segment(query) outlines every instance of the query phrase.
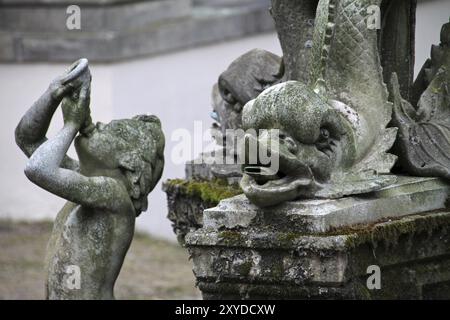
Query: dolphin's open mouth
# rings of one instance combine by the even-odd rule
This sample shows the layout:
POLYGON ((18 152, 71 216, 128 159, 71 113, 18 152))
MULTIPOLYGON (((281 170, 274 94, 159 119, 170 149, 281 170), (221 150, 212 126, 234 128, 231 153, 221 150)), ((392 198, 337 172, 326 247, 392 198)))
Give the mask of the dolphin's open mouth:
POLYGON ((290 174, 286 174, 281 170, 274 172, 269 168, 264 166, 245 166, 243 169, 243 177, 241 181, 241 187, 249 199, 255 204, 261 207, 271 206, 282 202, 297 199, 302 193, 306 196, 320 188, 315 180, 311 169, 307 167, 308 170, 300 176, 290 174))

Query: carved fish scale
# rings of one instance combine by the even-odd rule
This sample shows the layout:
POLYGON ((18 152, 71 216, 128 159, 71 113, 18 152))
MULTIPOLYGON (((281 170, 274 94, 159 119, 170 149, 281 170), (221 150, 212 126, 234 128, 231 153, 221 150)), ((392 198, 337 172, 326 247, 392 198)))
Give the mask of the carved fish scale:
MULTIPOLYGON (((311 83, 317 91, 326 96, 330 100, 336 100, 346 105, 355 111, 358 117, 358 122, 355 126, 358 143, 358 158, 362 159, 370 152, 380 134, 382 135, 391 117, 392 107, 388 100, 388 93, 383 80, 383 76, 377 44, 378 40, 376 28, 370 28, 368 18, 377 12, 368 9, 380 7, 382 0, 321 0, 318 6, 311 65, 311 83)), ((351 112, 349 109, 343 112, 351 112)))

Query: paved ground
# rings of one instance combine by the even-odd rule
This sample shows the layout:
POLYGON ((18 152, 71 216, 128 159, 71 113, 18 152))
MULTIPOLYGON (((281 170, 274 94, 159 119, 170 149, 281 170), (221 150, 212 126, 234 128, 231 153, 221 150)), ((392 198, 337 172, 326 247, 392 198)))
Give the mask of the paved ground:
MULTIPOLYGON (((166 241, 156 240, 142 234, 137 234, 128 253, 116 286, 115 294, 117 299, 199 299, 200 295, 194 284, 195 280, 186 251, 177 245, 166 241)), ((47 242, 51 229, 51 223, 47 222, 31 223, 20 223, 0 220, 0 243, 2 247, 0 257, 0 299, 44 299, 44 285, 45 273, 43 267, 43 259, 47 242)))

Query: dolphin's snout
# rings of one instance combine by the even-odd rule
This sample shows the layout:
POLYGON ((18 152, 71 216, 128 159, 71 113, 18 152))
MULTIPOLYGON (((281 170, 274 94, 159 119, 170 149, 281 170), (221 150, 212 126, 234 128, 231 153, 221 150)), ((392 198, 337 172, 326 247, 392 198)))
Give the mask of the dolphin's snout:
POLYGON ((243 167, 243 173, 254 179, 259 184, 264 184, 270 181, 279 180, 290 177, 293 178, 311 181, 315 179, 310 167, 301 160, 293 151, 301 149, 302 145, 295 143, 292 138, 283 133, 275 135, 271 133, 256 137, 250 134, 246 134, 245 139, 245 164, 243 167))
POLYGON ((244 173, 258 180, 259 179, 263 179, 267 181, 271 180, 275 180, 280 178, 277 171, 274 170, 268 167, 256 166, 248 166, 244 168, 244 173))

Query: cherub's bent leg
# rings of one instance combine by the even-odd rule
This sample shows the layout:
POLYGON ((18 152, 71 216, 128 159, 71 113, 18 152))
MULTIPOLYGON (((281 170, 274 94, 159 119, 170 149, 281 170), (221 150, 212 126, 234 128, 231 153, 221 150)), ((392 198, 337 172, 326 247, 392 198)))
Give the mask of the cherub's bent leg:
MULTIPOLYGON (((64 93, 59 88, 52 84, 36 102, 31 107, 25 114, 20 121, 15 131, 15 138, 17 144, 28 158, 35 152, 38 147, 47 141, 46 134, 54 113, 64 97, 64 93)), ((66 156, 63 161, 62 167, 75 170, 78 170, 78 162, 66 156)))

